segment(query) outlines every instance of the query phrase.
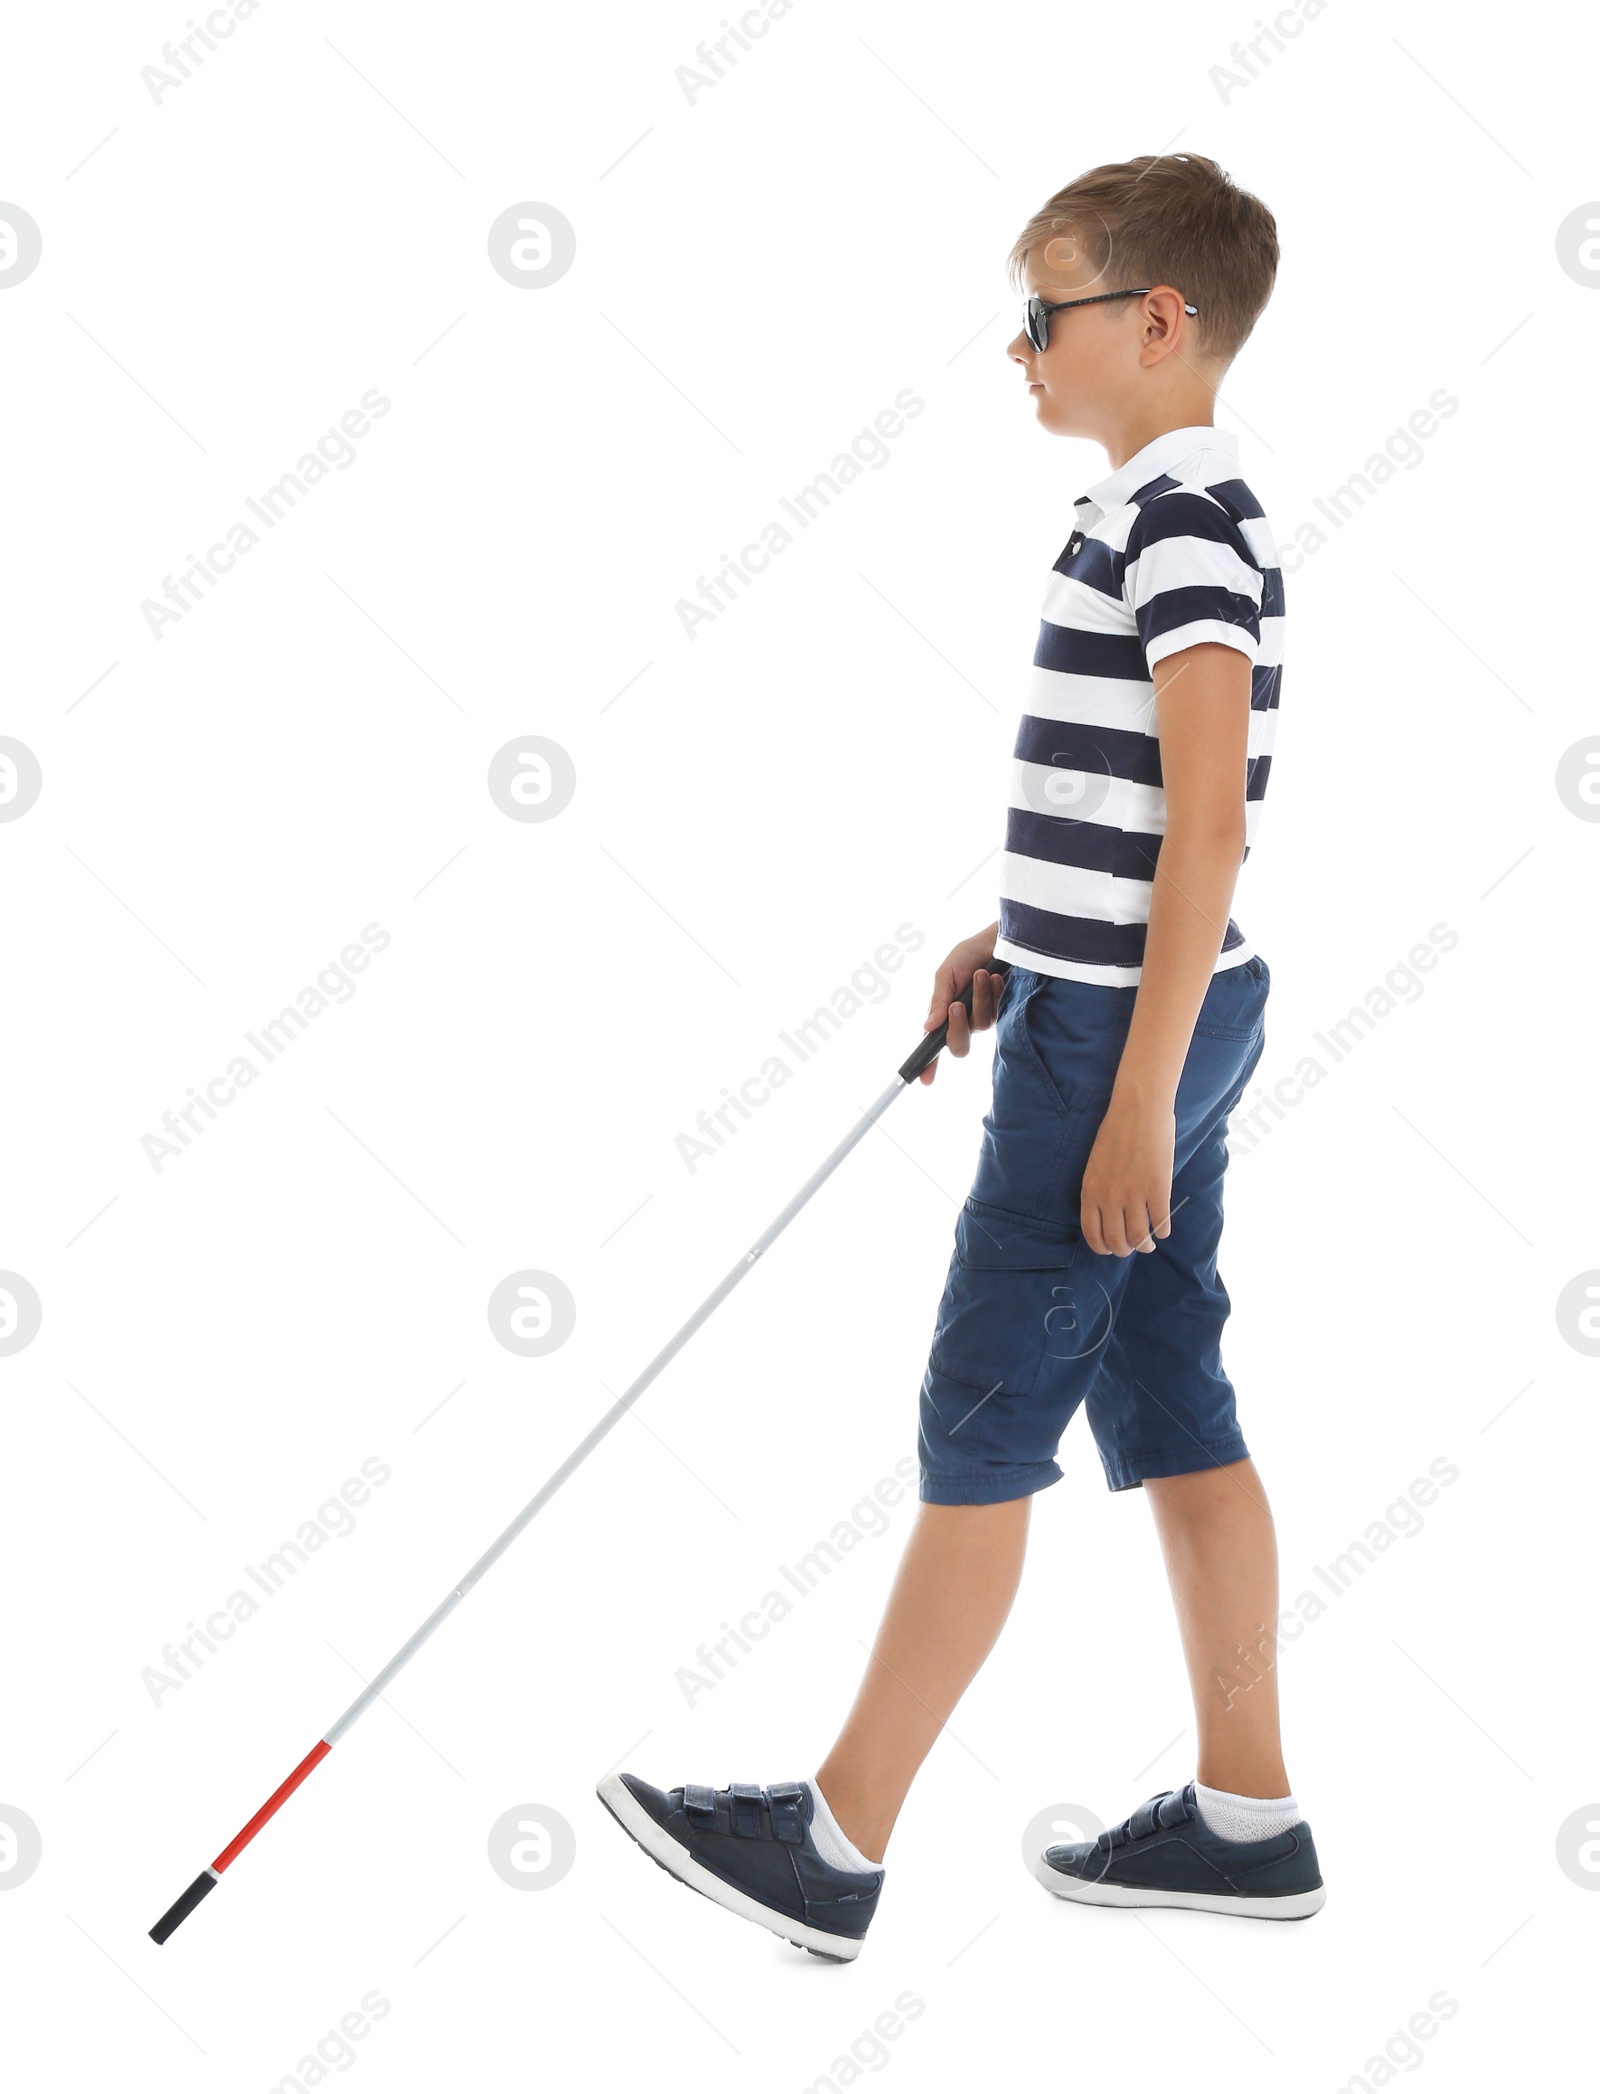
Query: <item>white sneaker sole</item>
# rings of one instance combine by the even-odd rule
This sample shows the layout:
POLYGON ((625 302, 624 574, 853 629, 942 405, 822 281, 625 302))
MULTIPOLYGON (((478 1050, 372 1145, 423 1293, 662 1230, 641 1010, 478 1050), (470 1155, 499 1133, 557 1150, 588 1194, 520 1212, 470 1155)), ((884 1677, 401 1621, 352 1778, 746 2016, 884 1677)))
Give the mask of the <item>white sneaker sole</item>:
POLYGON ((668 1874, 725 1909, 824 1959, 842 1962, 852 1961, 860 1954, 861 1941, 823 1931, 769 1909, 705 1868, 643 1809, 619 1775, 607 1775, 597 1785, 596 1795, 631 1838, 668 1874))
POLYGON ((1072 1902, 1110 1908, 1158 1907, 1207 1911, 1262 1919, 1291 1920, 1305 1918, 1320 1910, 1326 1902, 1325 1886, 1297 1894, 1254 1898, 1174 1891, 1083 1881, 1053 1869, 1040 1853, 1032 1864, 1032 1873, 1051 1894, 1072 1902))

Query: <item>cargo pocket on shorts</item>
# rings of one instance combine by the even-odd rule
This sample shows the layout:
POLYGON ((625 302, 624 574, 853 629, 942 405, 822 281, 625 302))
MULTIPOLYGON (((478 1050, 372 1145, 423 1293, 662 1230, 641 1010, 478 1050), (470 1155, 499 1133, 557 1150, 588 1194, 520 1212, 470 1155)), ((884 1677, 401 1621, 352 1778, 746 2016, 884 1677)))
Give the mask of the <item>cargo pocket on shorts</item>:
POLYGON ((1062 1308, 1072 1317, 1070 1275, 1083 1243, 1075 1226, 1042 1221, 969 1198, 958 1219, 954 1251, 930 1359, 938 1413, 953 1452, 988 1458, 1011 1458, 1007 1443, 1015 1434, 1018 1408, 1031 1400, 1043 1363, 1063 1349, 1062 1308))

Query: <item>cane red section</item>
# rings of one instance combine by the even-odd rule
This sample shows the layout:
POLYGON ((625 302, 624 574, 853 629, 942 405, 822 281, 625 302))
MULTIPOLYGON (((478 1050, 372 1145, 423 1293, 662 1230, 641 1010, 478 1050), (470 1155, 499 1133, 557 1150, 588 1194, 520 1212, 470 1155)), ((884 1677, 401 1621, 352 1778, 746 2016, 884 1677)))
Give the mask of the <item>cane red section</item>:
POLYGON ((320 1740, 211 1864, 212 1869, 219 1872, 227 1868, 249 1842, 331 1750, 327 1743, 320 1740))

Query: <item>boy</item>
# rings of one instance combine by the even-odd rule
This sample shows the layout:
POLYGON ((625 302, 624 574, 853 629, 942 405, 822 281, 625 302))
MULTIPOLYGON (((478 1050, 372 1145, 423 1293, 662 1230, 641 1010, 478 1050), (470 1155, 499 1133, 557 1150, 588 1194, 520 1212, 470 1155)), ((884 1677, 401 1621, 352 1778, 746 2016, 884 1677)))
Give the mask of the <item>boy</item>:
POLYGON ((1025 328, 1009 346, 1045 430, 1100 442, 1113 471, 1077 502, 1076 529, 1051 571, 1008 809, 999 921, 956 947, 937 971, 926 1028, 948 1021, 952 1055, 998 1019, 993 1094, 972 1192, 963 1210, 921 1397, 921 1504, 863 1683, 842 1731, 811 1781, 660 1790, 632 1775, 607 1776, 598 1793, 623 1826, 670 1874, 794 1943, 840 1961, 856 1957, 878 1901, 888 1837, 919 1765, 999 1635, 1020 1580, 1032 1494, 1059 1479, 1058 1440, 1081 1402, 1112 1490, 1143 1487, 1152 1505, 1185 1648, 1200 1741, 1194 1781, 1146 1801, 1097 1841, 1048 1847, 1033 1872, 1056 1895, 1090 1904, 1179 1906, 1277 1919, 1307 1917, 1325 1901, 1315 1848, 1282 1762, 1271 1629, 1278 1611, 1274 1525, 1237 1422, 1219 1345, 1230 1302, 1217 1270, 1227 1121, 1261 1055, 1269 971, 1228 913, 1267 785, 1278 702, 1283 606, 1271 531, 1238 471, 1235 440, 1211 426, 1215 391, 1270 295, 1279 257, 1273 216, 1208 159, 1186 154, 1093 169, 1049 200, 1017 238, 1010 271, 1027 295, 1025 328), (953 999, 972 983, 972 1017, 953 999))

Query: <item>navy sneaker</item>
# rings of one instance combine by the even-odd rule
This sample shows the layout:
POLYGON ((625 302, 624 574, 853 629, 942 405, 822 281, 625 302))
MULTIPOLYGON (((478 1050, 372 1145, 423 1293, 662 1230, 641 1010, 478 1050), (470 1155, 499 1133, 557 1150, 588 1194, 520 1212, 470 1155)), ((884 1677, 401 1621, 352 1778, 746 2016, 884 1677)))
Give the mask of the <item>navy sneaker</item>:
POLYGON ((598 1797, 631 1837, 670 1875, 724 1907, 820 1957, 841 1962, 856 1958, 875 1910, 884 1875, 882 1868, 865 1875, 834 1868, 818 1851, 810 1829, 815 1806, 807 1783, 791 1782, 762 1786, 736 1783, 720 1791, 692 1784, 665 1792, 630 1774, 607 1775, 597 1786, 598 1797))
POLYGON ((1123 1907, 1165 1906, 1275 1919, 1301 1919, 1321 1910, 1326 1898, 1310 1827, 1303 1819, 1285 1832, 1256 1842, 1234 1842, 1211 1831, 1199 1815, 1193 1783, 1146 1799, 1128 1818, 1093 1841, 1049 1846, 1035 1860, 1032 1873, 1055 1895, 1081 1903, 1123 1907))

